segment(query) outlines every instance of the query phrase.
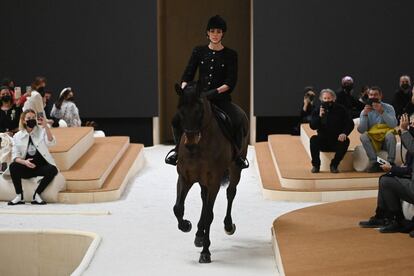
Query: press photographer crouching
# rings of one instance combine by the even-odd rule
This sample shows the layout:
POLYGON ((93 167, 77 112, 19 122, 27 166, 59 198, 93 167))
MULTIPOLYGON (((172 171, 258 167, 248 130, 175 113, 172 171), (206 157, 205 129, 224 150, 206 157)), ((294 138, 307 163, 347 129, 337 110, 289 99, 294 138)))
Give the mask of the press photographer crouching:
POLYGON ((14 199, 8 202, 8 205, 24 204, 22 185, 22 179, 32 178, 38 176, 43 176, 33 196, 32 204, 43 205, 47 203, 41 198, 41 194, 52 181, 58 172, 55 162, 48 149, 48 147, 55 145, 56 141, 49 128, 44 117, 40 117, 36 119, 37 116, 34 110, 28 109, 22 113, 20 121, 21 126, 21 130, 14 135, 13 140, 12 158, 13 162, 9 166, 10 175, 17 195, 14 199), (41 126, 38 126, 38 121, 41 126))
MULTIPOLYGON (((362 221, 359 223, 360 227, 367 228, 376 228, 380 227, 379 231, 382 233, 390 233, 404 231, 403 227, 404 217, 402 210, 401 203, 402 200, 412 204, 414 204, 414 178, 413 169, 414 163, 412 159, 405 162, 407 166, 403 172, 392 171, 392 165, 389 170, 391 171, 379 179, 379 186, 376 211, 375 210, 375 215, 366 221, 362 221)), ((403 114, 400 121, 401 141, 411 155, 414 154, 414 125, 412 122, 409 130, 409 119, 407 114, 403 114)), ((414 231, 410 232, 410 236, 414 238, 414 231)))
POLYGON ((348 136, 354 128, 354 123, 345 107, 339 104, 335 103, 336 99, 336 94, 330 89, 323 89, 320 94, 320 98, 321 104, 319 108, 314 109, 311 119, 310 126, 312 129, 317 130, 318 134, 311 137, 310 142, 310 146, 312 158, 312 173, 318 173, 320 170, 320 152, 335 152, 335 155, 330 164, 330 171, 333 173, 338 173, 338 167, 346 153, 350 143, 348 136))

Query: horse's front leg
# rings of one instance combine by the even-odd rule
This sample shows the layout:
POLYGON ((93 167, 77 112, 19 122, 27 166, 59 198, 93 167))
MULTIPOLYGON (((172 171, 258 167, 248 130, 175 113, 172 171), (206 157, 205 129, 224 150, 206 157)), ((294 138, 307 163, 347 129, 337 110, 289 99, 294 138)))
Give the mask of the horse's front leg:
POLYGON ((236 225, 233 222, 231 214, 233 201, 235 197, 237 190, 237 184, 239 183, 240 177, 240 169, 236 168, 233 167, 230 172, 230 183, 227 189, 227 202, 228 200, 226 215, 224 221, 224 226, 225 232, 229 235, 235 234, 234 233, 236 229, 236 225))
POLYGON ((207 189, 205 186, 201 185, 200 186, 201 190, 202 208, 202 209, 199 222, 198 221, 197 227, 198 229, 195 235, 195 238, 194 243, 196 247, 201 247, 203 246, 204 236, 204 229, 205 231, 204 223, 205 211, 207 204, 207 189))
POLYGON ((178 222, 178 227, 181 231, 186 232, 187 232, 191 231, 192 225, 190 221, 186 220, 183 219, 184 213, 184 203, 187 195, 193 183, 184 180, 183 176, 179 176, 177 183, 177 193, 176 202, 174 206, 173 210, 178 222))
POLYGON ((203 249, 200 255, 199 262, 202 263, 211 263, 211 254, 209 248, 211 243, 210 238, 210 229, 214 216, 213 210, 215 201, 220 187, 220 180, 216 181, 210 182, 207 191, 207 197, 205 205, 204 224, 204 232, 203 245, 203 249))

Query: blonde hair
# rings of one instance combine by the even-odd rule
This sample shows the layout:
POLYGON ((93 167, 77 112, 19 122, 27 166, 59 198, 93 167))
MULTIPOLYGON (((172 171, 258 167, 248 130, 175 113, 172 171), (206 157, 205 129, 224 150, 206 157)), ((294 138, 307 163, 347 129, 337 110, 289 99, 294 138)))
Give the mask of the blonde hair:
POLYGON ((36 112, 32 109, 28 109, 24 111, 21 114, 19 122, 19 129, 21 130, 26 129, 25 117, 28 113, 32 113, 36 115, 36 112))

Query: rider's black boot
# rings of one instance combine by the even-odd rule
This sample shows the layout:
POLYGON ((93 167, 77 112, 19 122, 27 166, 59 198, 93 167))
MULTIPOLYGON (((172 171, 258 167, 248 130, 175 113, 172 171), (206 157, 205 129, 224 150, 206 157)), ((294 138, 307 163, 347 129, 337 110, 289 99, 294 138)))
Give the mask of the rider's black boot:
POLYGON ((177 165, 178 159, 178 149, 180 140, 182 133, 182 132, 180 129, 173 126, 172 128, 173 132, 173 136, 175 144, 176 144, 175 148, 168 152, 166 157, 165 158, 165 163, 168 164, 175 166, 177 165))

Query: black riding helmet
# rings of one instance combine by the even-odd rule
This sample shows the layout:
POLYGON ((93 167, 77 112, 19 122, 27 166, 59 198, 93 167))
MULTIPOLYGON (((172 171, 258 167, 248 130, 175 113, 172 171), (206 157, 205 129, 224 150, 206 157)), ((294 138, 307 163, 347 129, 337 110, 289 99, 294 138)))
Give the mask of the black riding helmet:
POLYGON ((226 23, 223 18, 218 15, 214 15, 216 16, 211 17, 208 22, 207 26, 206 31, 213 29, 220 29, 224 32, 222 33, 226 32, 227 28, 226 23))

